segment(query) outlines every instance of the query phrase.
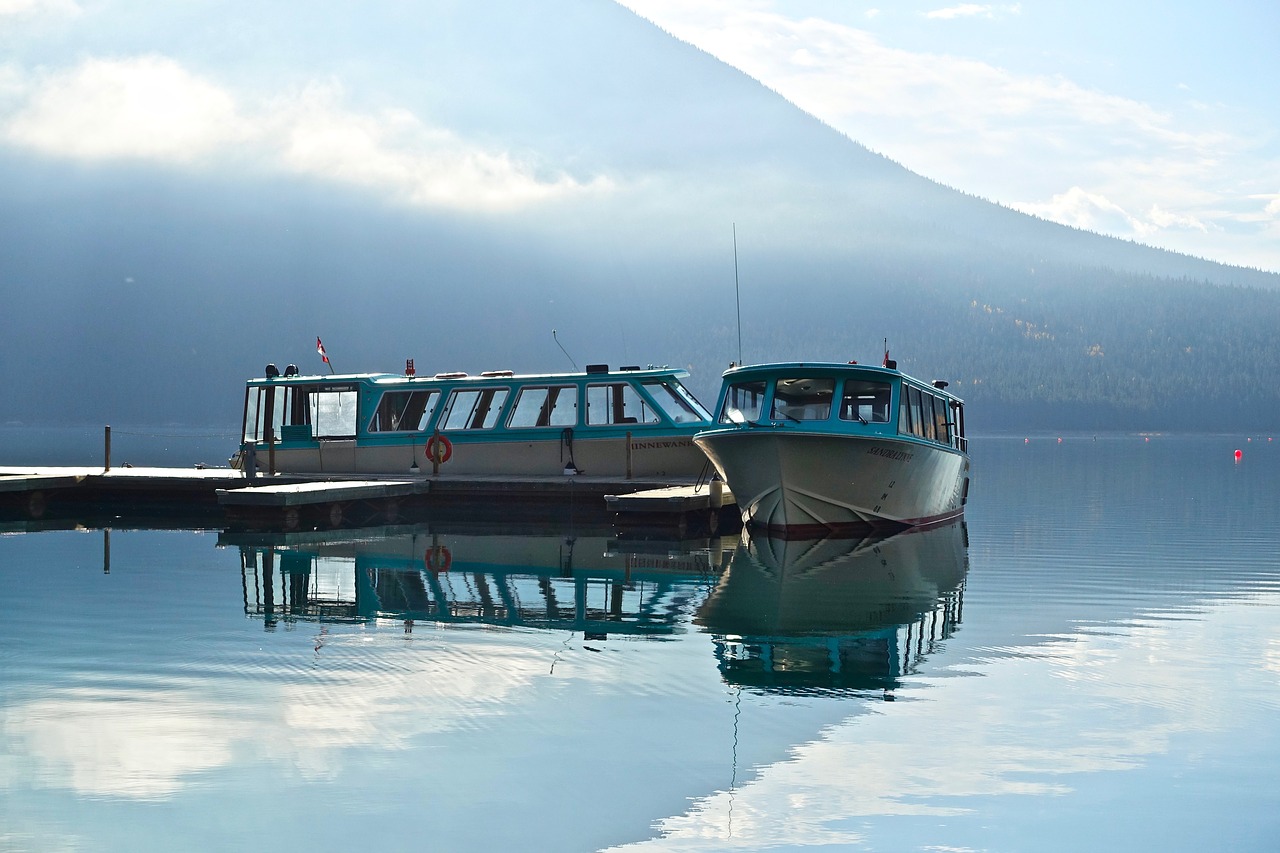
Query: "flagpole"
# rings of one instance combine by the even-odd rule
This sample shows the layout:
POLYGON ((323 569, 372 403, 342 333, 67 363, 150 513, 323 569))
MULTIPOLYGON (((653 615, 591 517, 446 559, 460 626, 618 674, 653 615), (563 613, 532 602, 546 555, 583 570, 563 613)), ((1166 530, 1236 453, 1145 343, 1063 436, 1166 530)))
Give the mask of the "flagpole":
POLYGON ((317 337, 317 351, 324 362, 330 367, 331 375, 335 374, 336 371, 329 358, 320 337, 317 337))

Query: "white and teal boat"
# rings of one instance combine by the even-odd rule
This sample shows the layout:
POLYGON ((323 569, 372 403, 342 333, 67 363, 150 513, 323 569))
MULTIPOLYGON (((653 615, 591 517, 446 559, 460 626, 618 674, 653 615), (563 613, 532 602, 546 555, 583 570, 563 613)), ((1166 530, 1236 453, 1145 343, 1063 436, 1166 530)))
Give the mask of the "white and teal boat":
POLYGON ((264 376, 247 381, 241 450, 232 463, 271 473, 403 475, 415 473, 520 476, 576 474, 616 477, 695 478, 708 462, 691 438, 714 424, 709 413, 680 381, 688 372, 679 369, 626 367, 611 371, 606 365, 588 365, 585 372, 521 375, 505 369, 473 376, 457 372, 418 377, 409 365, 405 374, 300 375, 292 364, 283 373, 269 364, 264 376))
POLYGON ((946 381, 923 382, 904 374, 886 357, 884 366, 830 363, 785 363, 735 367, 725 372, 717 406, 717 425, 696 435, 694 441, 705 452, 734 493, 746 524, 785 537, 814 537, 880 527, 906 527, 946 521, 961 515, 968 495, 970 465, 965 434, 963 400, 946 390, 946 381))

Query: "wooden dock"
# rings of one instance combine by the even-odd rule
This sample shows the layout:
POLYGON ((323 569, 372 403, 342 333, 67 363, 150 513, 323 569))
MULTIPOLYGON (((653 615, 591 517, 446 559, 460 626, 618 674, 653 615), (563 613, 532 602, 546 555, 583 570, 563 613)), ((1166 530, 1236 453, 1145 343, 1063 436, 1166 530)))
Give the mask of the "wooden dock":
POLYGON ((503 522, 518 520, 531 523, 561 521, 614 523, 632 533, 686 534, 720 530, 724 520, 732 527, 738 516, 727 491, 713 499, 709 484, 591 476, 523 477, 444 475, 388 478, 281 475, 250 478, 231 468, 30 468, 0 467, 0 515, 9 520, 36 521, 52 518, 107 515, 114 518, 195 517, 204 524, 222 521, 238 529, 299 531, 397 523, 423 517, 451 517, 503 522))
POLYGON ((715 535, 735 529, 740 525, 735 499, 730 490, 717 480, 710 483, 670 485, 618 494, 605 495, 606 504, 614 514, 620 528, 633 532, 671 530, 682 536, 690 532, 690 524, 697 524, 697 531, 715 535))

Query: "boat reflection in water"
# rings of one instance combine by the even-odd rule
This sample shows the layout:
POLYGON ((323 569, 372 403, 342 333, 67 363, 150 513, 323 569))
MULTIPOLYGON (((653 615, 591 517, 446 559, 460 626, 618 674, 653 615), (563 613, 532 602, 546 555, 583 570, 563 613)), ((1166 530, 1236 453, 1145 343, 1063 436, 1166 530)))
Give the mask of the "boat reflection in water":
POLYGON ((424 525, 293 534, 222 534, 221 543, 241 547, 246 614, 262 618, 269 631, 282 621, 313 620, 358 622, 385 619, 403 620, 408 631, 415 621, 466 623, 582 632, 587 639, 602 639, 611 634, 668 635, 687 631, 693 612, 714 583, 722 561, 721 551, 704 540, 682 543, 621 542, 604 533, 568 536, 490 532, 443 533, 424 525))
POLYGON ((912 529, 887 538, 857 539, 787 540, 745 534, 715 589, 696 614, 695 623, 715 635, 720 670, 727 683, 770 691, 886 691, 885 697, 958 627, 962 617, 963 585, 967 569, 967 530, 962 520, 939 526, 912 529))
POLYGON ((299 621, 351 622, 402 621, 409 632, 416 622, 471 624, 579 632, 589 641, 620 635, 661 638, 701 630, 711 636, 723 678, 728 684, 771 691, 892 691, 960 624, 968 540, 963 520, 935 527, 913 529, 886 538, 785 540, 745 534, 738 543, 704 540, 661 543, 616 539, 607 532, 565 536, 536 532, 442 532, 428 525, 275 534, 223 533, 219 542, 240 547, 245 611, 271 629, 299 621))

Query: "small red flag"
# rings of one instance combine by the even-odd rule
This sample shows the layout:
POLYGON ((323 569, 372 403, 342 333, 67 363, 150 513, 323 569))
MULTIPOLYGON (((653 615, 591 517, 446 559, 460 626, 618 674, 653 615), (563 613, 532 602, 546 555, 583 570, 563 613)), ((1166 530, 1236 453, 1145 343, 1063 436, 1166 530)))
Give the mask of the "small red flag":
POLYGON ((321 339, 317 336, 317 353, 321 356, 324 363, 328 364, 330 363, 321 339))

